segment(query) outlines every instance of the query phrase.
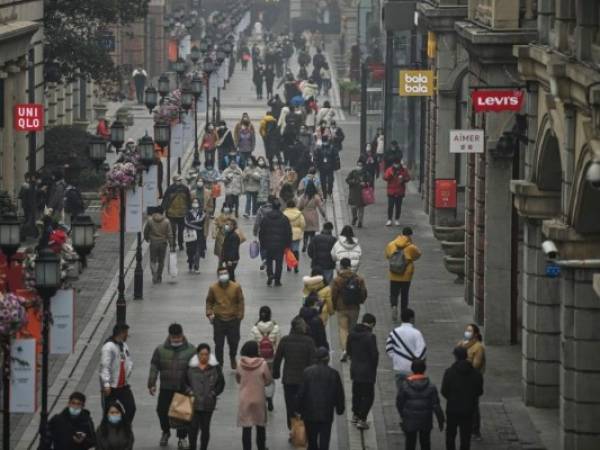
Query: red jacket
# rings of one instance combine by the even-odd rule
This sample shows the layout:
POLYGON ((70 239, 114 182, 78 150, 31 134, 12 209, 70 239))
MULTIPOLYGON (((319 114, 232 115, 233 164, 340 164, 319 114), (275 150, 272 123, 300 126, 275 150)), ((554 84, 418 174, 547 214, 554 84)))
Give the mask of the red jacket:
POLYGON ((406 168, 402 166, 399 169, 392 166, 385 171, 383 179, 387 182, 387 195, 395 197, 404 197, 406 188, 406 183, 411 180, 410 174, 406 168))

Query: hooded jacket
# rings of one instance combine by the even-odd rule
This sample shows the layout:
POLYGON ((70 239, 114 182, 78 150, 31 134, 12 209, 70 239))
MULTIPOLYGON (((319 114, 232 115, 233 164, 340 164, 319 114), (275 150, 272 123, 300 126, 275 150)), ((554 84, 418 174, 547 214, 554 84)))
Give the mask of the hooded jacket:
POLYGON ((148 242, 157 243, 169 242, 172 238, 172 230, 170 222, 163 214, 157 213, 153 213, 150 219, 148 219, 144 228, 144 240, 148 242))
POLYGON ((289 207, 284 210, 284 214, 288 219, 290 223, 292 230, 292 240, 295 241, 302 239, 306 223, 304 217, 302 213, 297 207, 289 208, 289 207))
POLYGON ((313 307, 304 306, 299 310, 299 315, 305 322, 308 328, 307 333, 313 340, 317 348, 323 347, 329 349, 329 346, 324 325, 321 319, 319 310, 313 307))
POLYGON ((347 354, 351 360, 350 369, 350 374, 352 381, 362 383, 375 383, 379 357, 376 338, 370 327, 364 324, 360 323, 353 328, 348 336, 346 348, 347 354))
POLYGON ((439 424, 444 424, 444 416, 440 404, 438 393, 436 388, 425 375, 416 374, 408 377, 404 383, 403 388, 399 390, 396 402, 397 409, 402 419, 402 427, 404 432, 429 431, 433 428, 433 414, 435 413, 439 424))
POLYGON ((363 277, 349 269, 342 269, 334 279, 331 285, 331 291, 333 307, 337 311, 345 311, 352 310, 357 311, 360 309, 360 305, 347 305, 344 301, 344 288, 346 284, 351 277, 357 277, 358 282, 362 295, 361 304, 365 302, 368 296, 366 284, 363 277))
POLYGON ((273 378, 266 362, 263 358, 241 356, 236 372, 236 381, 240 384, 239 391, 238 426, 242 427, 265 426, 267 413, 266 410, 266 404, 265 387, 273 382, 273 378))
POLYGON ((326 285, 324 278, 321 274, 316 276, 303 276, 303 283, 304 285, 303 294, 305 298, 312 292, 316 293, 322 303, 322 307, 320 316, 325 326, 326 325, 329 317, 335 314, 335 310, 333 306, 331 290, 330 286, 326 285))
POLYGON ((285 385, 300 385, 302 382, 302 377, 304 369, 314 363, 316 350, 314 341, 310 336, 306 335, 305 330, 306 325, 303 319, 297 317, 292 323, 292 328, 289 334, 282 338, 277 348, 273 365, 273 377, 279 380, 281 372, 281 364, 285 360, 283 370, 282 383, 285 385))
POLYGON ((266 215, 268 213, 273 210, 272 205, 271 203, 265 203, 264 205, 260 206, 260 207, 257 212, 255 220, 253 227, 253 234, 257 237, 259 233, 260 227, 262 221, 266 215))
POLYGON ((133 362, 126 342, 117 342, 111 337, 103 346, 101 350, 100 365, 99 374, 101 387, 106 388, 108 387, 113 388, 118 387, 118 383, 120 368, 120 362, 123 361, 125 370, 125 385, 128 385, 128 380, 131 374, 133 367, 133 362))
POLYGON ((155 387, 157 379, 160 373, 160 390, 169 390, 181 392, 184 388, 186 372, 188 367, 188 363, 195 353, 195 347, 188 342, 185 338, 182 345, 178 347, 172 346, 169 338, 167 338, 164 343, 158 346, 155 350, 151 359, 149 376, 148 381, 148 388, 155 387))
POLYGON ((260 123, 259 132, 262 138, 264 139, 268 137, 268 128, 269 124, 273 124, 277 127, 277 121, 275 118, 272 114, 267 114, 261 119, 260 123))
POLYGON ((344 390, 339 373, 325 363, 320 362, 311 366, 304 370, 303 375, 303 380, 298 393, 298 406, 302 419, 306 422, 329 423, 333 422, 334 410, 339 415, 343 415, 345 408, 345 401, 344 390))
POLYGON ((414 273, 414 266, 413 262, 417 260, 421 255, 419 248, 413 244, 409 236, 399 235, 385 247, 385 256, 388 261, 397 250, 402 249, 407 263, 404 273, 399 274, 389 271, 389 276, 391 281, 411 281, 414 273))
POLYGON ((392 166, 385 170, 383 178, 387 183, 387 195, 394 197, 405 197, 406 185, 411 178, 410 174, 406 168, 402 167, 396 168, 392 166))
POLYGON ((281 334, 279 325, 271 320, 266 322, 259 321, 252 327, 251 332, 251 336, 258 344, 266 335, 272 343, 275 350, 276 350, 278 345, 281 338, 281 334))
POLYGON ((449 368, 444 373, 441 390, 442 394, 447 399, 446 410, 446 414, 470 415, 474 412, 477 402, 477 398, 483 394, 483 379, 481 374, 466 360, 457 361, 449 368))
POLYGON ((266 214, 260 223, 259 232, 260 247, 268 251, 282 252, 291 245, 292 239, 292 229, 288 218, 279 210, 272 210, 266 214))
POLYGON ((82 409, 79 415, 75 416, 71 415, 67 406, 61 413, 55 415, 49 420, 46 434, 40 447, 44 450, 86 450, 95 446, 95 428, 88 409, 82 409), (86 434, 86 437, 82 443, 78 444, 73 439, 76 432, 82 432, 86 434))
POLYGON ((237 196, 243 193, 244 189, 243 176, 243 172, 239 167, 233 168, 230 166, 224 170, 222 174, 222 178, 224 182, 225 190, 225 195, 235 195, 237 196))
POLYGON ((243 185, 246 192, 258 192, 261 186, 262 171, 257 165, 251 166, 247 165, 243 172, 243 185))
POLYGON ((351 267, 354 272, 358 270, 362 253, 362 250, 356 237, 353 238, 353 243, 349 243, 347 238, 343 236, 340 236, 331 251, 331 257, 336 262, 336 266, 339 271, 340 267, 340 261, 344 258, 349 258, 351 262, 351 267))
POLYGON ((311 97, 316 98, 318 94, 319 88, 317 84, 313 82, 314 83, 312 83, 307 80, 303 82, 302 87, 302 95, 305 100, 311 97))
POLYGON ((195 411, 213 411, 216 406, 218 396, 223 392, 225 385, 224 377, 221 369, 214 355, 211 353, 209 359, 208 365, 204 370, 199 367, 199 359, 196 354, 189 360, 185 374, 185 384, 187 393, 194 396, 194 407, 195 411))
POLYGON ((162 206, 168 218, 184 218, 191 205, 191 195, 189 189, 183 183, 175 182, 168 187, 164 194, 162 206))
POLYGON ((332 257, 332 249, 337 241, 336 237, 329 233, 322 232, 311 239, 307 249, 308 256, 311 258, 311 268, 317 267, 326 270, 331 270, 335 268, 335 261, 332 257))

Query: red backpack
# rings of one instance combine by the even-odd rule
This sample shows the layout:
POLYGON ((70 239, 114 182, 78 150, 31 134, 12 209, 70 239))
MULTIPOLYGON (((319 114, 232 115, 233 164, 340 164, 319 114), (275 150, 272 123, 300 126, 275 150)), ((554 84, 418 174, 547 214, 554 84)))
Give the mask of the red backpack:
POLYGON ((273 358, 275 353, 273 344, 269 337, 269 333, 265 334, 259 331, 262 337, 259 342, 259 355, 263 358, 269 360, 273 358))

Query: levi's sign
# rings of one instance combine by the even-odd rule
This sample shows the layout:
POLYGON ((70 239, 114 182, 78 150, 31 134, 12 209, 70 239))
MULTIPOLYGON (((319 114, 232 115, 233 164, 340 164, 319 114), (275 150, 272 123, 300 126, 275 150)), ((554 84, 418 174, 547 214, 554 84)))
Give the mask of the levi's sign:
POLYGON ((524 97, 523 91, 519 90, 474 90, 471 95, 475 112, 492 112, 515 111, 520 111, 523 105, 524 97))
POLYGON ((26 132, 41 131, 44 126, 44 105, 40 104, 16 104, 13 112, 14 122, 13 126, 15 131, 26 132))
POLYGON ((399 96, 432 96, 434 92, 434 81, 433 72, 430 70, 401 70, 399 73, 399 96))
POLYGON ((484 153, 484 130, 478 129, 471 130, 450 130, 450 153, 484 153))

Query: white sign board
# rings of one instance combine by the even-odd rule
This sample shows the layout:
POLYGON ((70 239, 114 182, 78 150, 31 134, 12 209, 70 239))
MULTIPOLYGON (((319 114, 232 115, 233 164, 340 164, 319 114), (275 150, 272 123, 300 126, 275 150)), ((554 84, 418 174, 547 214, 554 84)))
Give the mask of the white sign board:
POLYGON ((172 151, 171 156, 172 160, 174 158, 183 157, 183 123, 178 123, 172 127, 171 146, 172 151))
POLYGON ((143 222, 143 188, 137 185, 136 188, 126 191, 126 209, 125 232, 132 233, 142 232, 143 222))
POLYGON ((53 322, 50 331, 50 354, 71 354, 74 349, 74 289, 60 289, 50 301, 50 309, 52 314, 53 322))
POLYGON ((158 205, 158 194, 159 196, 158 187, 158 169, 157 165, 150 166, 148 171, 143 173, 143 192, 142 196, 143 206, 143 212, 145 213, 148 207, 154 207, 158 205))
POLYGON ((471 130, 450 130, 450 153, 484 153, 484 130, 478 129, 471 130))
POLYGON ((9 409, 11 413, 34 413, 36 408, 36 339, 14 339, 11 343, 11 356, 12 360, 11 364, 10 385, 10 405, 9 409))

